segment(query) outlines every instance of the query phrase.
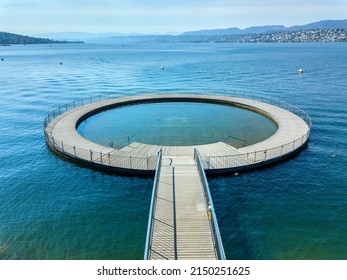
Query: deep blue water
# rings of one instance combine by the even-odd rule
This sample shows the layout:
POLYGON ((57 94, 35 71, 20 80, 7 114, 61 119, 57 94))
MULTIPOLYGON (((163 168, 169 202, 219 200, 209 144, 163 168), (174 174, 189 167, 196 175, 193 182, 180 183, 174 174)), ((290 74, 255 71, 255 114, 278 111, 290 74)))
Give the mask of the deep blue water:
POLYGON ((347 43, 299 44, 204 44, 78 45, 48 45, 0 47, 0 93, 0 259, 142 259, 153 180, 109 175, 83 168, 65 161, 53 154, 45 145, 42 122, 45 116, 52 110, 68 102, 95 95, 113 93, 123 95, 153 93, 229 91, 234 90, 264 94, 298 106, 312 117, 313 125, 309 146, 297 156, 283 163, 250 173, 209 179, 210 186, 226 253, 228 259, 347 259, 347 144, 347 43), (299 67, 305 71, 301 76, 297 72, 299 67), (159 70, 163 64, 166 70, 159 70))

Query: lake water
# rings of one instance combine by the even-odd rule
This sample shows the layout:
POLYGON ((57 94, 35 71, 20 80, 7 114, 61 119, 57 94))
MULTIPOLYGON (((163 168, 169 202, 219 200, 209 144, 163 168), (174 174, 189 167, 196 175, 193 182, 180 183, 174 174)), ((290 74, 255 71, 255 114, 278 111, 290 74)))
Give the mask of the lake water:
POLYGON ((126 142, 138 142, 155 145, 183 146, 207 144, 222 141, 237 147, 241 147, 244 145, 250 145, 265 140, 276 132, 277 128, 276 124, 269 119, 255 112, 231 106, 225 106, 215 104, 180 102, 161 102, 159 103, 153 103, 141 104, 130 106, 125 106, 102 112, 91 117, 81 123, 78 128, 78 132, 86 138, 94 142, 107 146, 121 147, 128 144, 126 142))
POLYGON ((347 144, 347 43, 299 43, 295 44, 155 44, 95 45, 89 44, 17 46, 0 47, 0 94, 0 259, 143 259, 144 248, 153 178, 143 179, 104 174, 66 162, 51 152, 45 143, 42 121, 50 111, 68 102, 101 94, 113 94, 121 96, 151 93, 227 93, 232 90, 263 94, 298 106, 311 116, 313 125, 310 142, 306 149, 290 160, 264 169, 235 176, 225 176, 209 179, 210 186, 226 253, 227 259, 347 259, 347 144), (300 67, 305 71, 302 75, 297 74, 300 67))

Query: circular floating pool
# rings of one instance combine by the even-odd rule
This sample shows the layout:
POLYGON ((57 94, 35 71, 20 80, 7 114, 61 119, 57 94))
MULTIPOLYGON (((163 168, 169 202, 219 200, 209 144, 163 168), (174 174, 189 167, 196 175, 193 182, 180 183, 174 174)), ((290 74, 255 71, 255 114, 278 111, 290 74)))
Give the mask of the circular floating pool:
POLYGON ((235 147, 240 147, 255 144, 268 138, 276 132, 277 126, 272 120, 258 113, 238 107, 217 104, 190 102, 159 102, 157 103, 144 103, 126 106, 118 107, 93 115, 80 123, 77 129, 82 136, 91 141, 102 145, 109 146, 119 147, 127 145, 129 141, 157 145, 180 146, 186 146, 212 143, 221 141, 230 144, 235 147))

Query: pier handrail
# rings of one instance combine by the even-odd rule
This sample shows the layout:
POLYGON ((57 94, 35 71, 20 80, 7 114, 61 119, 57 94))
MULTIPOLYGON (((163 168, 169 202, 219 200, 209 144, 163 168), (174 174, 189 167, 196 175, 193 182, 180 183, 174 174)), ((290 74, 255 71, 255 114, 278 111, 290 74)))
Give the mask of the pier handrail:
POLYGON ((246 140, 236 137, 229 135, 226 137, 231 138, 237 140, 241 142, 242 142, 243 147, 246 146, 247 142, 246 140))
POLYGON ((275 160, 281 158, 290 154, 296 150, 301 148, 308 140, 310 135, 310 129, 305 134, 298 138, 273 148, 257 150, 249 152, 232 155, 201 155, 201 161, 205 164, 204 166, 205 170, 220 169, 227 169, 241 167, 245 165, 252 165, 257 164, 263 162, 267 160, 275 160))
POLYGON ((118 155, 111 152, 107 153, 103 153, 99 151, 95 150, 91 150, 84 149, 74 145, 69 144, 54 138, 51 134, 46 131, 44 131, 45 136, 47 144, 53 149, 66 156, 71 158, 81 160, 79 161, 91 162, 97 165, 102 165, 107 167, 128 169, 130 168, 136 170, 136 169, 141 170, 151 171, 151 172, 155 170, 156 158, 155 156, 139 157, 118 155))
POLYGON ((230 135, 229 134, 226 138, 226 139, 231 138, 239 141, 243 143, 242 144, 243 147, 247 145, 247 141, 243 139, 230 135))
POLYGON ((212 229, 212 232, 216 253, 219 260, 225 260, 226 258, 219 228, 215 211, 213 204, 212 197, 210 193, 209 186, 203 166, 201 160, 199 152, 195 148, 194 151, 194 158, 197 164, 198 170, 203 187, 206 200, 206 207, 208 211, 210 211, 211 216, 210 225, 212 229))
POLYGON ((157 196, 157 191, 159 183, 160 172, 160 168, 162 160, 162 151, 161 148, 158 152, 158 156, 157 161, 155 175, 152 193, 150 208, 148 223, 146 241, 145 245, 144 260, 148 260, 151 248, 151 243, 153 232, 153 225, 155 209, 156 202, 157 196))
POLYGON ((120 148, 130 144, 130 138, 134 136, 127 135, 129 136, 124 136, 111 141, 109 144, 110 147, 115 148, 113 147, 120 148), (127 143, 126 145, 122 144, 118 144, 122 141, 125 140, 126 138, 126 143, 127 143))

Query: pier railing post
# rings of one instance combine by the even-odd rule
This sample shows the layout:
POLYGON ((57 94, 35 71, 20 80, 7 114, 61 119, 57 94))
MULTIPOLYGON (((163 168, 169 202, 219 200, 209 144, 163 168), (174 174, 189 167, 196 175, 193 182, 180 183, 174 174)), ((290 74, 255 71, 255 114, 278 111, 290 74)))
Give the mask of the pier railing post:
POLYGON ((91 149, 90 150, 90 159, 92 163, 93 161, 93 153, 91 149))

